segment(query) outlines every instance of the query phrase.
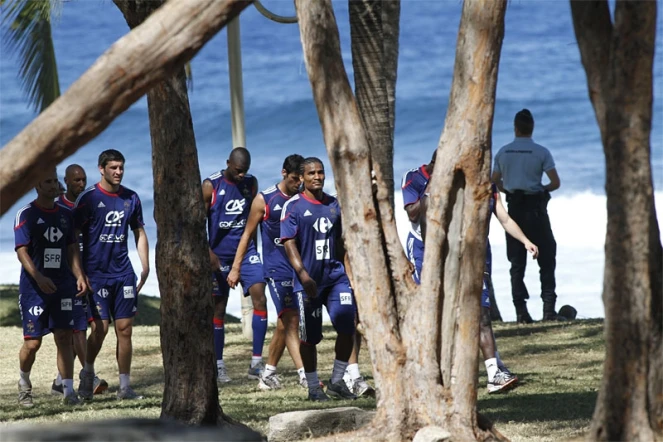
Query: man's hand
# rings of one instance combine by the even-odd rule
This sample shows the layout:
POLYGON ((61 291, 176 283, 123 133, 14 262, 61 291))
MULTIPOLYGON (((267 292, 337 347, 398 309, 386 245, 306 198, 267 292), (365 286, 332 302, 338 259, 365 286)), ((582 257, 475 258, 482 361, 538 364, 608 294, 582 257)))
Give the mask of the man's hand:
POLYGON ((90 289, 88 282, 87 277, 83 275, 82 275, 76 280, 78 293, 77 292, 76 297, 81 297, 87 294, 90 289))
POLYGON ((34 279, 41 291, 46 294, 52 294, 57 291, 57 287, 50 278, 46 277, 38 272, 34 279))
POLYGON ((532 243, 529 241, 527 241, 524 245, 528 252, 532 254, 532 259, 536 259, 538 256, 539 251, 538 250, 537 246, 532 243))
POLYGON ((233 267, 230 272, 227 278, 227 282, 229 286, 229 287, 234 289, 237 285, 240 279, 240 270, 233 267))
POLYGON ((306 271, 302 271, 299 276, 300 281, 308 298, 313 299, 317 298, 318 294, 316 282, 310 277, 306 271))
POLYGON ((139 294, 146 281, 149 274, 150 270, 149 268, 144 268, 141 273, 140 278, 140 280, 137 286, 136 292, 138 292, 135 294, 139 294))
POLYGON ((208 249, 209 251, 210 264, 212 271, 217 271, 219 270, 221 266, 220 261, 217 255, 210 249, 208 249))

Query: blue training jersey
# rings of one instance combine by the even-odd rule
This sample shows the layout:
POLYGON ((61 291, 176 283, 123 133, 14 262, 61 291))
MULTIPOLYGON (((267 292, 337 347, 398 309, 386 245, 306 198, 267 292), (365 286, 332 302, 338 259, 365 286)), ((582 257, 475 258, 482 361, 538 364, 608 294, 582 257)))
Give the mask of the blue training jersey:
MULTIPOLYGON (((234 257, 242 235, 246 226, 252 202, 257 192, 257 180, 251 174, 246 174, 241 182, 236 184, 224 178, 222 170, 205 179, 212 183, 214 191, 207 216, 208 224, 209 246, 218 257, 230 259, 234 257)), ((254 246, 252 240, 249 245, 249 249, 254 246)))
POLYGON ((144 226, 141 202, 137 194, 128 188, 121 186, 117 193, 110 193, 102 189, 97 183, 87 189, 79 195, 74 210, 74 219, 76 227, 82 232, 83 250, 82 260, 85 271, 89 277, 119 277, 134 273, 128 254, 128 239, 129 229, 134 230, 144 226))
MULTIPOLYGON (((345 270, 342 262, 337 259, 337 244, 341 239, 341 211, 337 199, 323 193, 323 201, 308 198, 303 192, 287 201, 282 212, 280 234, 282 242, 288 239, 295 239, 304 266, 310 276, 317 284, 319 288, 329 287, 345 275, 345 270)), ((303 290, 299 279, 293 269, 294 283, 294 290, 299 291, 303 290)))
MULTIPOLYGON (((417 169, 412 169, 405 173, 402 180, 402 185, 403 205, 404 207, 417 202, 424 196, 425 190, 430 178, 425 168, 425 165, 423 165, 417 169)), ((414 236, 422 241, 421 234, 420 222, 411 222, 411 231, 414 236)))
MULTIPOLYGON (((15 244, 15 251, 23 246, 27 247, 28 254, 39 272, 52 280, 56 285, 60 282, 71 281, 73 277, 68 260, 68 253, 67 249, 69 245, 76 242, 73 219, 70 211, 63 208, 57 204, 51 210, 38 206, 34 201, 19 210, 16 216, 14 228, 15 244)), ((22 267, 20 278, 20 291, 32 289, 40 293, 42 292, 32 277, 22 267)))
POLYGON ((261 223, 262 251, 264 274, 265 278, 272 278, 276 280, 288 280, 292 279, 293 271, 286 254, 280 239, 281 231, 280 221, 283 208, 285 204, 291 197, 282 193, 277 184, 261 192, 265 202, 265 214, 261 223))

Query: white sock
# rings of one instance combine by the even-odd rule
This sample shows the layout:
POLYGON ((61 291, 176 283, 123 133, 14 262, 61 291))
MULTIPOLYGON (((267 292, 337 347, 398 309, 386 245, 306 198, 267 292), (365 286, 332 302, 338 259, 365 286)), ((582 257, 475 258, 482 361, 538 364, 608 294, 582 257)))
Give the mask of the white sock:
POLYGON ((120 385, 120 389, 128 388, 130 385, 130 374, 121 374, 119 375, 120 385))
POLYGON ((305 373, 305 376, 307 380, 308 387, 309 389, 318 388, 320 387, 317 371, 315 371, 311 373, 305 373))
POLYGON ((331 379, 331 383, 333 384, 343 379, 344 374, 348 366, 348 362, 339 361, 335 359, 334 362, 332 374, 331 379))
POLYGON ((497 363, 498 368, 503 369, 501 368, 506 368, 506 366, 501 359, 501 358, 498 351, 495 351, 495 356, 497 363))
POLYGON ((257 365, 261 362, 263 361, 262 356, 252 356, 251 363, 250 367, 254 367, 257 365))
POLYGON ((57 386, 62 385, 62 381, 63 381, 60 373, 58 371, 55 381, 55 385, 57 386))
POLYGON ((66 397, 74 394, 73 379, 64 379, 62 380, 63 390, 64 396, 66 397))
POLYGON ((355 364, 349 364, 347 367, 346 372, 346 376, 352 381, 361 377, 361 375, 359 369, 358 363, 353 363, 355 364))
POLYGON ((225 368, 225 364, 223 359, 219 359, 221 360, 217 360, 217 368, 225 368))
POLYGON ((19 374, 20 378, 19 382, 23 385, 31 385, 30 378, 29 380, 30 375, 30 371, 24 372, 20 370, 19 369, 19 374))
POLYGON ((94 368, 94 363, 88 363, 86 360, 83 370, 89 373, 95 373, 94 368))
POLYGON ((298 375, 301 381, 301 379, 306 379, 305 371, 303 367, 302 367, 298 369, 297 370, 298 375))
POLYGON ((267 364, 265 367, 263 374, 264 377, 267 377, 275 373, 276 373, 277 368, 278 367, 267 364))
POLYGON ((498 370, 497 362, 496 358, 491 358, 486 360, 485 359, 485 364, 488 377, 488 381, 491 382, 494 378, 494 377, 498 370))

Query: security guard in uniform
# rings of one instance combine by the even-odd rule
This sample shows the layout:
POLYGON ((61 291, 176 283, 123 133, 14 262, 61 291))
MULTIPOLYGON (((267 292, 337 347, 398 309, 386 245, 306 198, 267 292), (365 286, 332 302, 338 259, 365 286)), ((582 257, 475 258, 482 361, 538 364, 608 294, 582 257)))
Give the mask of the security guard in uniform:
MULTIPOLYGON (((523 109, 515 115, 514 124, 515 140, 502 147, 495 156, 492 180, 506 196, 509 215, 521 228, 525 234, 539 249, 538 264, 540 268, 541 296, 543 303, 543 320, 554 320, 556 316, 555 306, 556 298, 555 288, 556 244, 551 228, 547 207, 551 192, 560 187, 560 181, 553 158, 549 150, 533 141, 534 118, 528 109, 523 109), (547 185, 542 185, 542 177, 545 172, 550 181, 547 185)), ((507 256, 511 264, 510 270, 513 301, 519 323, 529 323, 533 321, 527 309, 526 300, 530 297, 524 283, 527 255, 527 251, 518 240, 506 233, 507 256)))

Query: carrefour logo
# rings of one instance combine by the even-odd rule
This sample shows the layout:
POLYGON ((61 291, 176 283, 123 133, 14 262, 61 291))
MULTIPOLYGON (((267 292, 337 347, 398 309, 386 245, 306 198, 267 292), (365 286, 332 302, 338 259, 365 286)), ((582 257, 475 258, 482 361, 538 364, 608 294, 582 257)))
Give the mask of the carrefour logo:
POLYGON ((38 306, 33 306, 28 310, 30 314, 36 317, 39 317, 42 313, 44 311, 42 307, 38 306))
POLYGON ((325 217, 320 217, 314 222, 313 226, 316 231, 320 233, 325 233, 329 231, 333 226, 333 224, 329 218, 325 217))
POLYGON ((43 236, 44 236, 46 240, 53 243, 57 242, 63 237, 63 233, 56 227, 49 227, 45 232, 43 236))

